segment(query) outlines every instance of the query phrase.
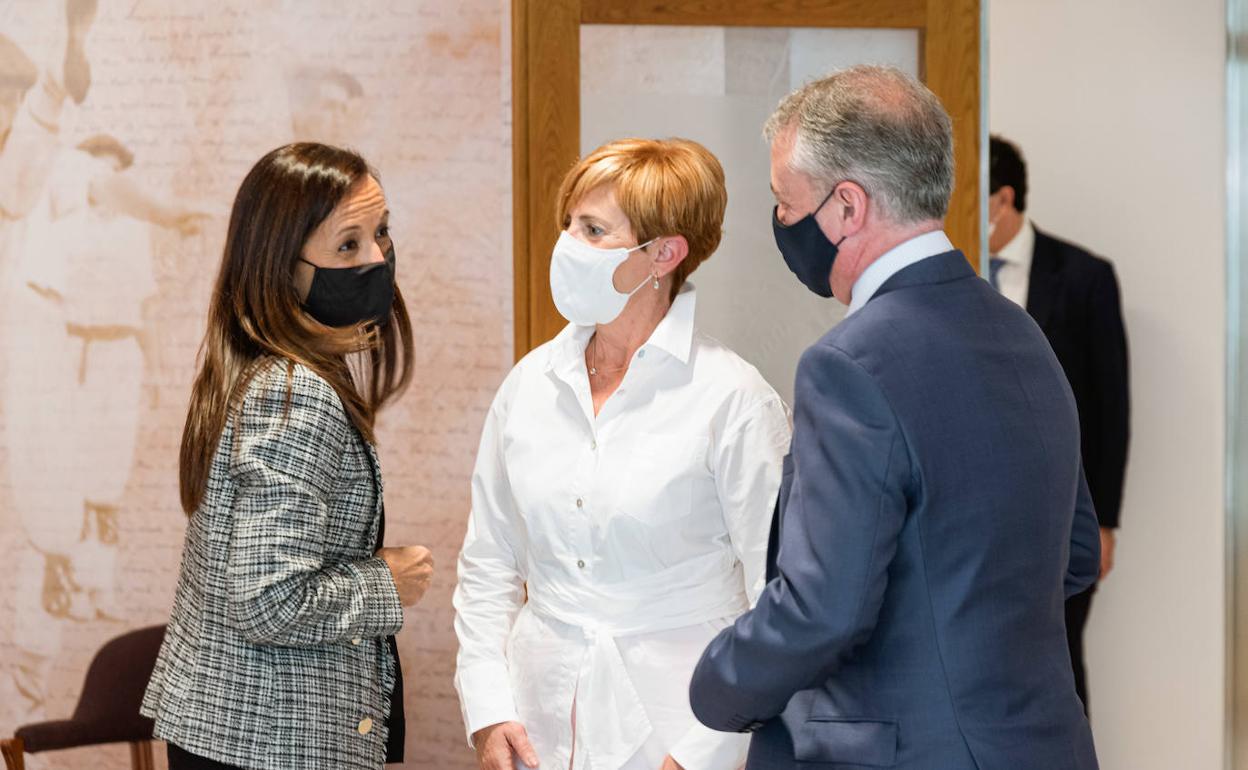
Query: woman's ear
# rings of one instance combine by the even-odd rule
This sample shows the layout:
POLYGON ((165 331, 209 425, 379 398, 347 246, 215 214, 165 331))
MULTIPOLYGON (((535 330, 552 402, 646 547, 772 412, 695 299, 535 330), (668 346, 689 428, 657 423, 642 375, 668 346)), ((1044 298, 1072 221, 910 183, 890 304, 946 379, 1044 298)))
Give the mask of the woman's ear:
POLYGON ((654 273, 660 278, 670 274, 688 255, 689 249, 686 237, 679 235, 663 237, 655 246, 656 251, 654 257, 654 273))
POLYGON ((293 269, 293 283, 297 296, 301 302, 306 301, 315 273, 315 267, 307 262, 301 260, 297 260, 293 269))

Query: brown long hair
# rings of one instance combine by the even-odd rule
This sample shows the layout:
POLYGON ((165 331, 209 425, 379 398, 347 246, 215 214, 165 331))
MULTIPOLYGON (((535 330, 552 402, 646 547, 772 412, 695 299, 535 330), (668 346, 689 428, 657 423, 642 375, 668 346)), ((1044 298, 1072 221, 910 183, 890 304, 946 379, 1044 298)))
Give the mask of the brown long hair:
POLYGON ((180 462, 180 491, 183 510, 190 516, 202 502, 214 454, 231 410, 238 408, 251 379, 270 364, 285 359, 289 384, 295 362, 304 365, 328 382, 338 394, 352 423, 366 440, 373 441, 376 412, 405 388, 411 379, 412 329, 403 298, 396 285, 392 314, 387 324, 338 329, 321 325, 303 312, 294 280, 295 264, 307 239, 354 186, 375 175, 361 156, 351 151, 316 143, 296 143, 277 148, 258 161, 242 182, 233 205, 222 262, 209 307, 208 322, 181 443, 180 462))

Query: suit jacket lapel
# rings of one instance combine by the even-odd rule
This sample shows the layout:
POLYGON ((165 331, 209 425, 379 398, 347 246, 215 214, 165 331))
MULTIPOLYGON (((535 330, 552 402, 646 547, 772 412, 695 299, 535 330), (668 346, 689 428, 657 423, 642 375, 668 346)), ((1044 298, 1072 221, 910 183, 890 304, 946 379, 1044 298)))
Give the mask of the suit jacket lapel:
POLYGON ((1033 256, 1030 274, 1026 309, 1041 328, 1046 329, 1051 318, 1062 283, 1061 259, 1054 241, 1037 229, 1033 256))

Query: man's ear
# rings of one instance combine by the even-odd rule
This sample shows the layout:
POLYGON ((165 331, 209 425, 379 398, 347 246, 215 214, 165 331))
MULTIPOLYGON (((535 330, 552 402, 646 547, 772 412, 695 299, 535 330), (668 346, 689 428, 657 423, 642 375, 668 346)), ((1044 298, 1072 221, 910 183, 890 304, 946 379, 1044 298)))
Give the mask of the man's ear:
POLYGON ((1017 210, 1015 203, 1016 191, 1011 185, 1004 185, 995 193, 999 198, 1001 205, 1011 209, 1017 210))
POLYGON ((654 245, 654 270, 660 278, 670 274, 688 256, 689 250, 688 243, 685 237, 680 235, 664 236, 659 242, 654 245))
POLYGON ((842 207, 843 215, 841 230, 843 236, 852 236, 861 230, 866 224, 866 214, 869 198, 865 190, 858 184, 851 181, 840 183, 833 196, 833 202, 840 203, 842 207))

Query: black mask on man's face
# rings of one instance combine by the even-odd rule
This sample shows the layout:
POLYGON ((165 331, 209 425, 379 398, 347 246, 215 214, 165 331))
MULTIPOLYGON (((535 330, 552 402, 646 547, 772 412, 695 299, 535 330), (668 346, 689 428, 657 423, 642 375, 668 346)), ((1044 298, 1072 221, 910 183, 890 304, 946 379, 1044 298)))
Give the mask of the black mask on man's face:
POLYGON ((837 190, 835 186, 814 211, 791 225, 784 225, 778 218, 778 207, 773 208, 773 233, 777 245, 788 267, 809 290, 822 297, 833 297, 830 281, 831 271, 837 255, 840 242, 833 243, 828 240, 815 218, 817 214, 837 190))

